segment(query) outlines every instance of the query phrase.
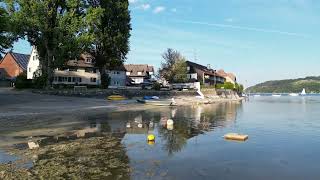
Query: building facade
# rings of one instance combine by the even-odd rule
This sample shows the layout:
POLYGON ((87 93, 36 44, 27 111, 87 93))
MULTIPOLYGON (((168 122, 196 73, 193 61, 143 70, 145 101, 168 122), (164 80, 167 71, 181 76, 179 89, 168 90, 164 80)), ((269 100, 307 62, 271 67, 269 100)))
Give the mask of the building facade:
POLYGON ((0 62, 0 75, 1 79, 12 80, 13 80, 19 75, 22 73, 26 73, 29 59, 29 55, 11 52, 8 52, 0 62))
POLYGON ((27 67, 27 79, 33 79, 35 75, 35 74, 39 69, 40 65, 39 62, 39 58, 38 53, 36 49, 36 48, 33 47, 31 53, 27 67))
POLYGON ((146 64, 126 64, 128 65, 124 65, 126 71, 126 75, 131 81, 133 85, 138 85, 143 83, 147 83, 153 81, 154 77, 154 67, 146 64))
MULTIPOLYGON (((92 56, 88 54, 81 54, 79 58, 77 59, 67 61, 64 67, 55 69, 54 74, 53 84, 58 85, 88 85, 97 86, 101 84, 100 73, 98 69, 94 64, 94 60, 92 56)), ((106 71, 110 78, 110 86, 114 87, 125 86, 126 84, 126 72, 124 66, 119 66, 106 71)), ((35 48, 33 48, 28 65, 28 69, 27 74, 28 79, 33 79, 36 72, 41 69, 40 67, 39 58, 38 54, 35 48)))
POLYGON ((232 73, 227 73, 222 69, 220 70, 218 70, 217 73, 221 74, 226 80, 226 82, 229 82, 235 85, 237 82, 237 80, 236 75, 235 75, 232 73))
POLYGON ((209 67, 204 66, 190 61, 187 61, 187 71, 188 71, 187 75, 190 82, 199 82, 204 85, 209 86, 220 84, 222 84, 224 83, 226 79, 221 75, 214 70, 209 67))

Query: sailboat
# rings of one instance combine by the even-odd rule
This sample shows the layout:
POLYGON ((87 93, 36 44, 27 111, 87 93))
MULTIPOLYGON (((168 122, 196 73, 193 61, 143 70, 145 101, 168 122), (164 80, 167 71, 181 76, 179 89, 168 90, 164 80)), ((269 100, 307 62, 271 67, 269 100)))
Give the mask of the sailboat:
POLYGON ((304 88, 301 93, 300 95, 305 96, 306 95, 306 91, 305 88, 304 88))

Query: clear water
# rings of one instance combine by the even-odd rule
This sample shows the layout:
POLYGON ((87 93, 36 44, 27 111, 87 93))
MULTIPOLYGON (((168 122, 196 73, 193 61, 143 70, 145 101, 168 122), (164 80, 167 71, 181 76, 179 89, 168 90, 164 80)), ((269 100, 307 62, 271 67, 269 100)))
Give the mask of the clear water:
MULTIPOLYGON (((91 115, 81 118, 83 128, 95 128, 99 131, 106 131, 116 133, 125 133, 122 142, 129 160, 129 165, 133 169, 130 176, 133 179, 244 179, 288 179, 292 180, 299 179, 319 179, 320 175, 320 97, 251 97, 249 101, 241 103, 225 103, 193 107, 161 108, 156 108, 143 111, 117 112, 95 115, 91 115), (250 138, 244 142, 224 141, 223 135, 230 132, 248 134, 250 138), (155 134, 156 140, 154 144, 147 142, 146 138, 149 133, 155 134), (174 125, 168 128, 165 124, 166 119, 173 119, 174 125), (142 124, 142 128, 138 128, 138 124, 142 124), (125 127, 130 123, 130 128, 125 127)), ((4 157, 0 150, 0 161, 4 157)))

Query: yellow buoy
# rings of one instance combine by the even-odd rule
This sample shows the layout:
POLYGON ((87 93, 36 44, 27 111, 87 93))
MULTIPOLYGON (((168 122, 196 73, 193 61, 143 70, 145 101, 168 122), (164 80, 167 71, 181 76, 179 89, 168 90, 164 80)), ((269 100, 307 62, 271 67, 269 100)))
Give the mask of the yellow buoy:
POLYGON ((155 141, 155 136, 153 134, 149 134, 147 138, 148 142, 153 141, 155 141))
POLYGON ((248 135, 244 135, 235 133, 228 133, 230 134, 226 134, 224 137, 225 139, 230 140, 242 141, 246 141, 248 139, 248 135))
POLYGON ((150 144, 152 147, 155 143, 155 141, 149 141, 147 142, 149 146, 150 144))

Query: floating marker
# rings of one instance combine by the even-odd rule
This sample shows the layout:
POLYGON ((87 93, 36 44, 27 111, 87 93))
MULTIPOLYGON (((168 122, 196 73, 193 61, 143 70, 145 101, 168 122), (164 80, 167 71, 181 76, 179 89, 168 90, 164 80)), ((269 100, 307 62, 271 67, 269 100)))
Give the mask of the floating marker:
POLYGON ((149 134, 147 137, 148 142, 151 141, 153 141, 154 143, 155 139, 155 136, 153 134, 149 134))
POLYGON ((227 134, 223 137, 226 139, 231 140, 242 141, 246 141, 248 139, 248 135, 244 135, 235 133, 230 133, 228 134, 227 134))

